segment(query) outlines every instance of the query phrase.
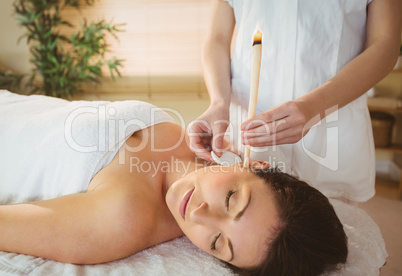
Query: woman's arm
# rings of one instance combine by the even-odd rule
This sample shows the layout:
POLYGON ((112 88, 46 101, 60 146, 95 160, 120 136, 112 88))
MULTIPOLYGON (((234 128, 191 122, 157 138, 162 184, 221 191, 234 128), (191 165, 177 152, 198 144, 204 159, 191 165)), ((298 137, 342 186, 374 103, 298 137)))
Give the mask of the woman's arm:
POLYGON ((202 52, 202 65, 204 78, 210 97, 210 107, 196 120, 192 124, 189 130, 191 149, 200 157, 212 161, 213 160, 209 151, 212 149, 219 154, 223 146, 223 135, 228 127, 231 86, 230 57, 230 49, 235 23, 233 10, 228 3, 221 0, 213 0, 211 21, 202 52))
POLYGON ((401 36, 401 26, 402 0, 374 0, 368 7, 366 39, 366 47, 364 51, 345 66, 329 81, 305 95, 293 101, 285 103, 267 111, 243 123, 242 130, 250 129, 251 131, 243 133, 243 143, 255 146, 269 146, 275 144, 295 143, 301 139, 313 125, 333 111, 342 107, 361 96, 389 73, 392 69, 398 56, 401 36), (270 135, 261 135, 256 137, 255 133, 265 132, 265 127, 260 123, 250 125, 251 121, 257 119, 264 121, 270 129, 270 135))
POLYGON ((147 217, 143 216, 129 204, 132 200, 119 189, 104 189, 88 193, 75 194, 49 200, 31 203, 0 206, 0 250, 5 251, 32 255, 69 263, 86 264, 99 263, 114 260, 128 256, 151 246, 149 237, 152 237, 152 227, 147 227, 149 219, 153 219, 152 212, 147 213, 147 217))

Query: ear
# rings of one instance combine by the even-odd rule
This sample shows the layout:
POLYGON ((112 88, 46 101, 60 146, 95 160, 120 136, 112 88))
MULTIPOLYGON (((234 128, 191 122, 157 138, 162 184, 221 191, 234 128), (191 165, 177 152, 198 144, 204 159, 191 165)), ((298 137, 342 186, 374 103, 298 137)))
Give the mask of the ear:
POLYGON ((261 170, 268 169, 270 167, 270 163, 266 161, 258 160, 251 160, 250 163, 250 169, 256 170, 261 169, 259 170, 263 169, 261 170))

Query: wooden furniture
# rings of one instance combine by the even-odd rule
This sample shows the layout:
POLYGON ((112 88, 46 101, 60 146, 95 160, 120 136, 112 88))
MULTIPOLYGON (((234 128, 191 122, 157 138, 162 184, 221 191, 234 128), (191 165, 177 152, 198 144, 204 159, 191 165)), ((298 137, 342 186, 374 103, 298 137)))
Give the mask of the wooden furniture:
MULTIPOLYGON (((385 197, 392 198, 400 200, 402 199, 402 169, 399 181, 394 181, 386 178, 378 177, 376 179, 376 193, 385 197)), ((397 108, 377 107, 369 106, 369 111, 380 111, 389 113, 397 117, 401 117, 402 113, 402 109, 397 108)), ((392 144, 388 147, 376 147, 376 150, 381 151, 390 152, 398 155, 402 155, 402 144, 392 144)), ((394 69, 390 74, 400 74, 401 84, 399 94, 402 98, 402 69, 394 69)), ((396 124, 394 127, 394 132, 398 127, 402 127, 400 124, 400 121, 396 120, 396 124)))

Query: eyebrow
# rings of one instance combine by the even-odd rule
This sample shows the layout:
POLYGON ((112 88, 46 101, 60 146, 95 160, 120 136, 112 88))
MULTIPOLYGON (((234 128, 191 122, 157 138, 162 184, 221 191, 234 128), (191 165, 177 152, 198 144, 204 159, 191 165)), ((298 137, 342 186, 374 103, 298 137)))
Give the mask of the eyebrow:
MULTIPOLYGON (((244 208, 235 216, 234 220, 237 221, 240 219, 245 212, 250 203, 251 195, 250 193, 250 197, 249 195, 248 200, 244 208)), ((230 238, 227 238, 228 242, 228 246, 230 250, 231 254, 231 258, 226 262, 231 262, 234 258, 234 254, 232 242, 231 242, 230 238)))

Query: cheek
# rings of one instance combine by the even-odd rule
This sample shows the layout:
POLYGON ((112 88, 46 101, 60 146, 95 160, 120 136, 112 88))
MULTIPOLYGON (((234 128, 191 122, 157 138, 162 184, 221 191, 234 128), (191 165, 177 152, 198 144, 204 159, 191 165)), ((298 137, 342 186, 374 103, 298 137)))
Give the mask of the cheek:
POLYGON ((215 173, 210 173, 202 178, 202 181, 200 181, 200 186, 208 192, 209 191, 216 191, 220 189, 225 190, 226 190, 233 186, 234 182, 235 184, 237 178, 231 173, 217 172, 215 173))
POLYGON ((193 244, 202 250, 210 254, 211 254, 210 249, 210 244, 212 235, 209 231, 204 228, 196 226, 188 227, 187 228, 184 224, 184 229, 182 229, 184 233, 190 240, 193 244))
POLYGON ((172 214, 175 215, 176 210, 178 207, 179 202, 181 198, 181 191, 183 187, 183 183, 181 181, 173 184, 169 189, 166 194, 165 200, 168 207, 172 214))
POLYGON ((174 196, 170 191, 170 189, 167 193, 165 198, 166 204, 170 212, 174 215, 173 213, 174 209, 173 210, 174 200, 174 196))

